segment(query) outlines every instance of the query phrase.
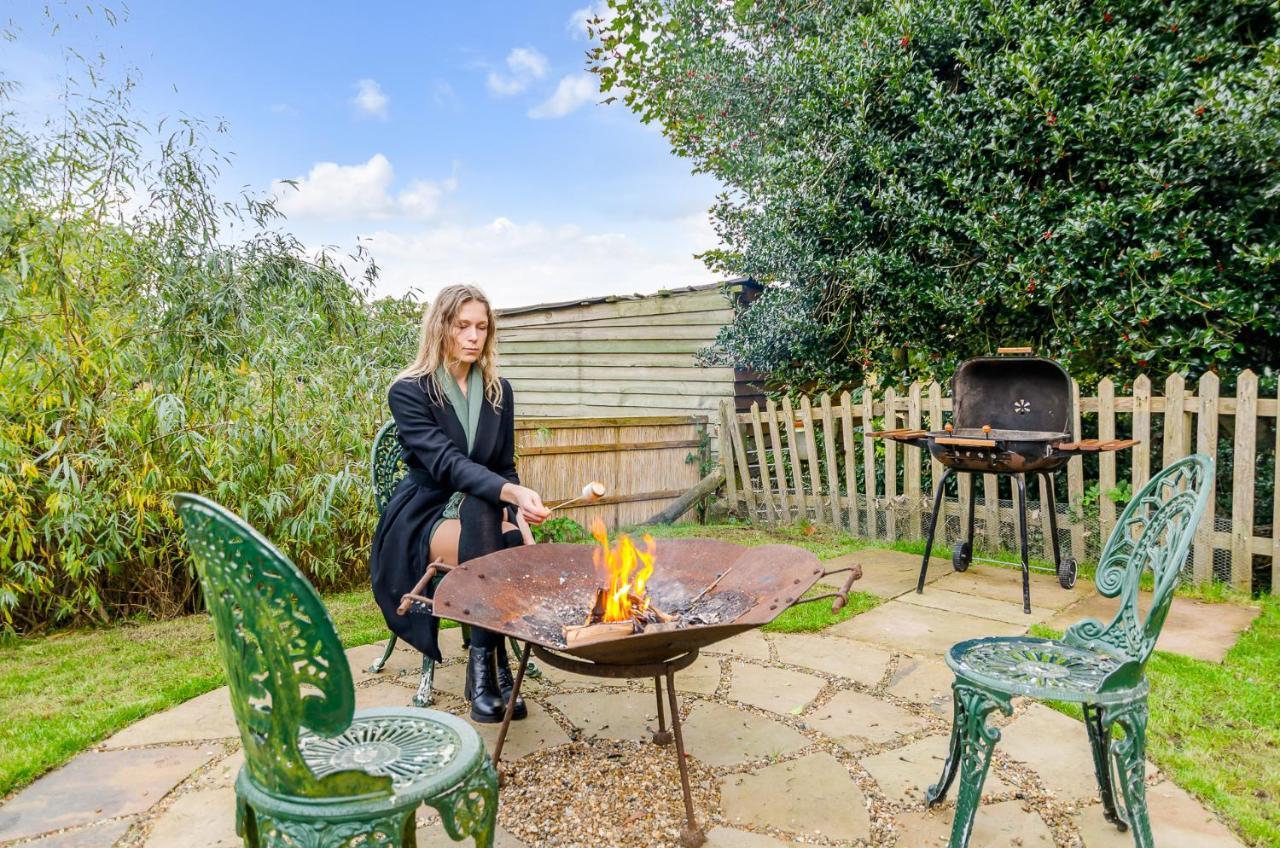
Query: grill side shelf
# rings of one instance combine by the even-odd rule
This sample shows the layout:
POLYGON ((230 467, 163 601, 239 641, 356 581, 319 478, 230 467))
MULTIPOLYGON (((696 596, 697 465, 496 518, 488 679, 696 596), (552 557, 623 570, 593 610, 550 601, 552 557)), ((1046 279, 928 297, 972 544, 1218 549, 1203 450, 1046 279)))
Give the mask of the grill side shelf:
POLYGON ((1104 441, 1095 439, 1084 440, 1060 443, 1057 447, 1058 452, 1112 452, 1130 448, 1140 443, 1138 439, 1116 439, 1104 441))

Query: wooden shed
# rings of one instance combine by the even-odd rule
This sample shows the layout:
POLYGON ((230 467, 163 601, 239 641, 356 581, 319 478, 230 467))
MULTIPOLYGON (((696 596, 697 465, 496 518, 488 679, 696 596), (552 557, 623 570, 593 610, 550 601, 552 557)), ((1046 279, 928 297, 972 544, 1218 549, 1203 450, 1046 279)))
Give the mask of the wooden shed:
POLYGON ((754 400, 764 401, 757 375, 728 367, 702 367, 695 362, 695 353, 713 342, 719 330, 733 319, 734 308, 755 299, 761 288, 755 281, 744 278, 725 283, 665 290, 647 295, 618 295, 498 310, 498 344, 500 372, 513 384, 521 417, 581 418, 696 415, 717 422, 719 402, 734 397, 737 410, 746 411, 754 400))

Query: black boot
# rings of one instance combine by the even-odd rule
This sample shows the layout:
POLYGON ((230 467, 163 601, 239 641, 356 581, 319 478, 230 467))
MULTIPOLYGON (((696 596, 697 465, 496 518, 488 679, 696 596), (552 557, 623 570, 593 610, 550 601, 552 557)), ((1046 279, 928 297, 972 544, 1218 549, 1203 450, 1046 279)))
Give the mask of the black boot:
MULTIPOLYGON (((514 682, 505 645, 505 639, 499 642, 496 651, 496 674, 500 691, 505 705, 510 701, 514 688, 514 682)), ((525 719, 528 712, 522 697, 517 697, 513 714, 513 720, 525 719)))
POLYGON ((494 650, 472 645, 469 650, 469 654, 465 687, 465 695, 471 703, 470 717, 478 723, 497 723, 502 721, 505 711, 505 702, 498 687, 494 664, 494 650))

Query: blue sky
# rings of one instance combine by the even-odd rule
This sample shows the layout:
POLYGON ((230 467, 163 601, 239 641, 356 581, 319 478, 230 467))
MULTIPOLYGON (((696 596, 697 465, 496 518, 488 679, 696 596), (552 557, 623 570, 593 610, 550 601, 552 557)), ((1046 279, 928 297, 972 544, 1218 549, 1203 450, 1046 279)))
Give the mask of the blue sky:
POLYGON ((414 286, 426 297, 448 282, 477 282, 500 307, 710 282, 715 279, 691 254, 716 245, 706 214, 718 185, 673 155, 658 130, 644 126, 620 104, 600 106, 594 77, 585 73, 587 0, 490 3, 482 7, 448 1, 382 4, 361 8, 347 3, 180 3, 134 0, 113 28, 98 14, 74 18, 81 6, 52 6, 63 26, 52 37, 38 2, 16 0, 3 13, 21 33, 15 43, 0 42, 0 73, 22 83, 18 106, 36 113, 58 87, 64 47, 106 55, 113 73, 136 67, 142 80, 134 98, 141 116, 150 121, 180 113, 227 122, 230 130, 215 145, 234 156, 219 185, 228 198, 243 187, 278 194, 290 229, 310 247, 330 245, 346 251, 363 239, 383 270, 379 291, 398 294, 414 286), (299 180, 299 192, 279 184, 282 179, 299 180))

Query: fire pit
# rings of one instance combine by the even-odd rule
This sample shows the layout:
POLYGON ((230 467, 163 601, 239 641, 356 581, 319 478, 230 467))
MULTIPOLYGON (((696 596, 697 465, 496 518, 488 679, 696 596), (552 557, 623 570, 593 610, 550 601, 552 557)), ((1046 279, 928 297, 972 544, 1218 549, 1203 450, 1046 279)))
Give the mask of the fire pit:
MULTIPOLYGON (((1080 453, 1122 450, 1137 444, 1137 440, 1072 440, 1070 429, 1075 410, 1070 377, 1061 365, 1049 359, 1031 356, 1031 348, 1000 348, 998 357, 980 357, 961 363, 952 379, 954 421, 940 431, 898 429, 871 434, 925 449, 946 468, 937 487, 917 589, 922 594, 946 482, 957 472, 1012 475, 1018 501, 1024 613, 1030 612, 1025 474, 1040 474, 1044 478, 1055 572, 1063 589, 1074 586, 1077 570, 1075 559, 1061 555, 1057 529, 1053 472, 1080 453)), ((972 560, 976 486, 970 486, 966 538, 953 547, 954 570, 964 572, 972 560)))
POLYGON ((450 570, 437 588, 431 605, 437 614, 525 641, 532 649, 523 651, 512 697, 494 749, 493 760, 498 764, 531 651, 551 667, 586 676, 654 679, 659 725, 652 739, 657 745, 675 744, 686 813, 682 844, 694 848, 706 840, 694 814, 673 674, 695 662, 700 648, 770 622, 792 605, 831 598, 837 612, 845 603, 852 583, 862 575, 857 565, 825 572, 814 554, 786 544, 749 548, 727 542, 691 539, 662 541, 660 549, 621 551, 575 544, 546 544, 505 549, 450 570), (603 589, 607 600, 632 601, 626 621, 596 621, 603 589), (850 572, 840 591, 800 600, 820 578, 845 571, 850 572))

